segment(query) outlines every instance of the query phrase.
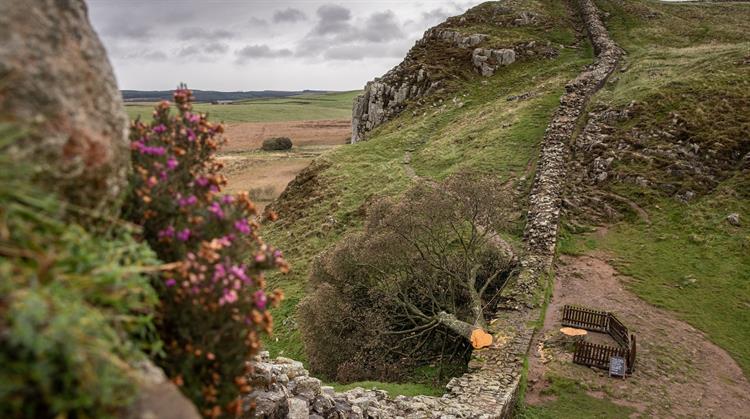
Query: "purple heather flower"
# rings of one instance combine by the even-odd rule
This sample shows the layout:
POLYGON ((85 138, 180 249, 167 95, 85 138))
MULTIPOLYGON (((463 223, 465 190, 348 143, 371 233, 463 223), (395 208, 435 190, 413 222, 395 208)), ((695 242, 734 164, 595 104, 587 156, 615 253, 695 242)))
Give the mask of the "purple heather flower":
POLYGON ((222 209, 220 204, 217 202, 213 202, 210 206, 208 210, 215 215, 220 219, 224 217, 224 213, 222 209))
POLYGON ((165 285, 168 287, 172 287, 172 286, 176 285, 176 280, 172 278, 170 278, 165 281, 165 285))
POLYGON ((195 123, 199 122, 201 118, 200 119, 200 115, 196 114, 191 114, 189 118, 190 122, 195 123))
POLYGON ((192 142, 193 141, 195 141, 196 137, 195 132, 191 129, 186 129, 188 140, 192 142))
POLYGON ((218 282, 218 281, 226 276, 226 270, 224 265, 222 264, 217 264, 214 271, 213 280, 214 282, 218 282))
POLYGON ((173 226, 169 226, 164 229, 158 232, 158 237, 159 239, 166 238, 170 238, 174 236, 175 232, 175 230, 173 226))
POLYGON ((246 274, 243 267, 241 266, 235 265, 230 268, 231 273, 236 277, 246 282, 249 279, 246 274))
POLYGON ((229 291, 225 293, 219 301, 220 306, 221 305, 228 304, 237 301, 238 297, 238 296, 235 290, 229 290, 229 291))
POLYGON ((219 192, 219 188, 215 185, 211 185, 209 189, 210 191, 214 193, 218 193, 219 192))
POLYGON ((259 290, 254 293, 254 298, 256 307, 260 310, 265 310, 267 302, 267 298, 265 294, 262 290, 259 290))
POLYGON ((152 128, 153 132, 154 132, 158 134, 163 133, 167 130, 166 126, 162 124, 160 124, 152 128))
POLYGON ((186 241, 190 238, 191 232, 189 228, 186 228, 181 231, 177 233, 177 238, 182 241, 186 241))
POLYGON ((179 206, 182 207, 193 205, 197 203, 197 198, 194 194, 190 196, 185 198, 179 198, 178 201, 179 206))
POLYGON ((196 182, 199 186, 204 187, 208 185, 209 184, 209 180, 205 177, 201 176, 196 179, 196 182))
POLYGON ((243 234, 248 234, 251 232, 251 228, 247 221, 247 219, 243 218, 236 221, 235 220, 234 226, 236 230, 243 234))
POLYGON ((222 197, 222 203, 227 204, 231 204, 233 201, 234 203, 234 196, 230 195, 231 194, 227 194, 222 197))
POLYGON ((178 165, 178 160, 173 157, 169 157, 166 163, 167 167, 171 170, 175 169, 178 165))

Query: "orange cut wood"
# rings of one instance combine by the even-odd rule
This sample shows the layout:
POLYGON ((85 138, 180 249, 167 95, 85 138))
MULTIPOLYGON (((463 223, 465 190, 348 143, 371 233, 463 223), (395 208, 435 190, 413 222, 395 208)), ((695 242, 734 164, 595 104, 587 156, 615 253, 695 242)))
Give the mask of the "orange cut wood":
POLYGON ((587 335, 587 331, 583 329, 579 329, 570 327, 564 327, 560 329, 560 332, 568 336, 583 336, 587 335))
POLYGON ((471 334, 470 340, 474 349, 479 349, 487 347, 491 345, 493 341, 493 336, 480 329, 474 329, 471 334))

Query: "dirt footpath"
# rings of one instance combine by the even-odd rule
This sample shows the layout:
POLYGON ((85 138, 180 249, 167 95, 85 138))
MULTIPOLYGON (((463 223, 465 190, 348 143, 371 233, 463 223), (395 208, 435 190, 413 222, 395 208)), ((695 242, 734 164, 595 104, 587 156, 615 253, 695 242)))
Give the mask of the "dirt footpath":
POLYGON ((232 152, 257 150, 266 138, 284 136, 292 139, 294 146, 327 145, 339 145, 347 143, 351 136, 351 120, 318 120, 313 121, 264 122, 260 123, 242 123, 230 124, 226 128, 224 137, 228 139, 228 143, 222 148, 221 152, 232 152))
POLYGON ((548 309, 543 330, 537 335, 530 354, 529 385, 526 401, 534 406, 550 399, 541 393, 548 384, 545 378, 550 375, 572 379, 581 383, 593 397, 605 397, 618 404, 634 407, 642 417, 750 418, 750 385, 737 363, 723 350, 709 341, 704 334, 665 311, 649 305, 623 287, 623 283, 633 279, 618 274, 607 261, 607 256, 601 252, 581 257, 562 256, 558 264, 553 297, 548 309), (637 336, 638 341, 636 369, 634 375, 625 379, 610 379, 605 372, 572 364, 572 355, 553 344, 559 336, 562 307, 566 304, 578 304, 614 312, 637 336))

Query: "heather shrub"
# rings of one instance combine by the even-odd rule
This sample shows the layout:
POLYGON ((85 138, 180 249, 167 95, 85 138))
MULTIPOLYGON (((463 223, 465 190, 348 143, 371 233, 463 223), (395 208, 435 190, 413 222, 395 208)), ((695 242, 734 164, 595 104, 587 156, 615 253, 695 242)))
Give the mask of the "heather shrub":
POLYGON ((263 270, 275 268, 287 269, 280 252, 263 243, 258 234, 259 226, 255 207, 246 194, 226 195, 220 192, 226 181, 219 172, 222 166, 213 157, 221 141, 222 126, 210 123, 205 115, 192 112, 192 94, 185 87, 174 92, 175 113, 167 101, 157 105, 149 124, 138 120, 132 124, 130 133, 133 163, 132 191, 125 207, 125 217, 143 226, 144 237, 162 260, 172 267, 154 284, 162 301, 156 323, 167 354, 159 362, 166 372, 198 406, 204 415, 213 417, 235 414, 241 407, 240 396, 251 390, 245 379, 245 361, 259 349, 259 333, 271 333, 272 319, 267 307, 281 298, 280 292, 266 294, 263 270))
POLYGON ((270 151, 287 150, 291 149, 293 145, 291 139, 287 137, 275 137, 264 140, 262 144, 261 149, 265 151, 270 151))
POLYGON ((108 231, 94 235, 64 216, 76 211, 77 219, 85 219, 91 215, 70 206, 31 183, 32 168, 12 161, 4 151, 9 131, 0 126, 0 228, 0 418, 108 418, 132 401, 137 391, 133 366, 161 349, 152 319, 157 296, 146 273, 159 263, 152 250, 134 240, 130 228, 112 220, 95 220, 108 231))

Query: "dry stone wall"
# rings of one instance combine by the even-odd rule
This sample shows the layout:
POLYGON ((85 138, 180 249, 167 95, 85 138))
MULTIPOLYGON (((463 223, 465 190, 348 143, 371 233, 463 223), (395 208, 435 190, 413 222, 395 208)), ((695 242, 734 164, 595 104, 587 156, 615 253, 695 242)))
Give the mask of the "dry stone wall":
POLYGON ((502 292, 505 303, 489 326, 496 342, 492 347, 475 352, 467 373, 450 381, 443 397, 389 397, 382 391, 358 389, 337 393, 310 376, 299 362, 281 358, 271 361, 266 354, 255 360, 255 372, 251 378, 257 389, 248 398, 247 408, 253 398, 257 405, 256 416, 261 417, 322 418, 506 418, 512 415, 521 378, 523 362, 535 331, 528 325, 541 315, 541 295, 547 285, 553 262, 569 146, 579 119, 583 113, 587 101, 603 84, 618 64, 622 52, 609 37, 592 0, 576 0, 577 5, 597 54, 595 61, 566 86, 566 93, 560 98, 560 105, 546 129, 533 188, 530 196, 525 239, 526 252, 521 261, 521 271, 502 292))

